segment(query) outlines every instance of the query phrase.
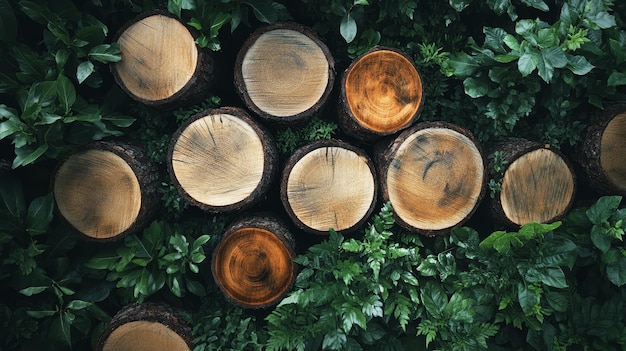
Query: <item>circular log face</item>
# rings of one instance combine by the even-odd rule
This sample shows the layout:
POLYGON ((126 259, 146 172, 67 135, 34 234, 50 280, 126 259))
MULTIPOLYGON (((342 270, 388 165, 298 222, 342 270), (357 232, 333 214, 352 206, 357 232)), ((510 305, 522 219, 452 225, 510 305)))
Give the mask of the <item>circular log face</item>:
POLYGON ((263 144, 255 129, 247 122, 235 116, 228 114, 212 114, 199 118, 188 125, 174 145, 172 155, 172 166, 175 177, 187 194, 200 203, 215 207, 232 205, 242 201, 250 196, 256 190, 264 176, 265 166, 265 157, 263 144))
POLYGON ((332 228, 338 231, 350 229, 362 221, 370 210, 375 199, 376 190, 375 176, 367 159, 354 151, 341 147, 329 146, 315 149, 309 152, 296 162, 286 180, 286 197, 288 205, 298 219, 307 227, 320 232, 325 232, 332 228))
POLYGON ((601 138, 600 159, 600 163, 610 182, 622 191, 626 191, 626 164, 623 153, 626 148, 626 113, 621 113, 613 118, 608 124, 603 133, 601 138))
POLYGON ((145 321, 133 321, 122 325, 111 332, 102 348, 103 351, 152 351, 157 350, 180 351, 189 351, 190 349, 182 337, 161 323, 145 321))
POLYGON ((179 91, 189 82, 197 67, 198 53, 193 36, 184 25, 174 18, 162 15, 155 15, 144 18, 133 24, 122 33, 118 40, 121 52, 122 60, 114 64, 113 68, 117 73, 125 88, 136 97, 142 100, 157 101, 169 98, 179 91))
POLYGON ((293 281, 295 267, 293 261, 294 255, 274 233, 262 228, 242 228, 224 237, 216 249, 213 264, 215 279, 220 282, 220 286, 230 298, 234 299, 236 303, 248 307, 268 306, 283 296, 290 287, 293 281))
POLYGON ((109 238, 117 235, 128 229, 135 221, 140 211, 142 198, 139 183, 135 174, 126 161, 112 152, 93 149, 75 153, 59 167, 53 189, 57 206, 63 217, 79 231, 93 238, 109 238))
POLYGON ((412 63, 402 54, 389 50, 378 50, 367 54, 359 59, 349 71, 345 80, 345 91, 348 104, 356 119, 366 128, 377 133, 388 134, 401 129, 409 124, 419 110, 422 98, 422 84, 420 76, 412 63))
POLYGON ((411 227, 423 230, 432 231, 447 229, 466 219, 475 208, 481 197, 484 177, 484 163, 480 152, 472 141, 466 136, 448 128, 425 128, 417 131, 406 138, 399 147, 388 169, 386 180, 388 196, 394 210, 399 218, 411 227))
POLYGON ((317 43, 306 35, 298 31, 289 29, 276 29, 262 33, 246 52, 242 62, 241 71, 246 92, 254 105, 263 112, 273 116, 284 117, 297 115, 314 107, 322 98, 329 84, 329 65, 327 56, 317 43))
POLYGON ((509 165, 502 179, 502 189, 500 195, 501 204, 506 217, 516 225, 521 225, 532 222, 546 223, 551 221, 565 213, 571 202, 575 186, 572 172, 567 163, 556 153, 548 149, 541 148, 527 153, 518 158, 509 165))

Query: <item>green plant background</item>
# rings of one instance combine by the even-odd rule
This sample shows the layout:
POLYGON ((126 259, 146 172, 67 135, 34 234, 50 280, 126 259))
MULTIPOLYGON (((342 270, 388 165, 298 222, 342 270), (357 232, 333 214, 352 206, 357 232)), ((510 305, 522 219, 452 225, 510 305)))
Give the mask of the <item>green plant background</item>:
MULTIPOLYGON (((190 115, 210 107, 241 105, 229 81, 198 105, 165 113, 131 101, 113 82, 107 65, 121 60, 119 46, 111 38, 121 26, 144 10, 164 8, 198 31, 196 43, 231 63, 242 42, 255 28, 278 21, 293 20, 312 27, 330 47, 339 73, 357 56, 375 45, 393 46, 411 55, 424 79, 426 101, 420 120, 444 120, 468 129, 484 144, 509 136, 524 137, 560 148, 565 154, 574 156, 586 125, 609 104, 624 100, 626 77, 626 3, 609 0, 299 0, 293 1, 243 0, 200 1, 100 0, 0 0, 0 297, 0 350, 89 350, 112 315, 129 302, 159 300, 182 309, 192 328, 196 350, 626 350, 626 248, 623 242, 625 213, 618 195, 593 193, 582 180, 575 206, 560 222, 528 225, 509 232, 484 218, 474 218, 445 237, 427 238, 406 232, 394 223, 392 208, 384 203, 359 234, 348 236, 332 231, 322 239, 300 238, 302 248, 296 260, 301 269, 294 288, 275 308, 259 311, 244 310, 227 302, 213 282, 208 259, 232 217, 228 215, 207 215, 185 203, 167 178, 161 185, 162 205, 157 219, 143 230, 115 243, 97 245, 81 241, 55 213, 49 182, 55 164, 71 150, 93 140, 123 136, 141 142, 154 162, 164 167, 166 149, 173 131, 190 115)), ((309 141, 342 136, 330 109, 322 109, 304 128, 272 128, 283 157, 309 141)), ((488 185, 492 193, 499 191, 496 178, 488 185)))

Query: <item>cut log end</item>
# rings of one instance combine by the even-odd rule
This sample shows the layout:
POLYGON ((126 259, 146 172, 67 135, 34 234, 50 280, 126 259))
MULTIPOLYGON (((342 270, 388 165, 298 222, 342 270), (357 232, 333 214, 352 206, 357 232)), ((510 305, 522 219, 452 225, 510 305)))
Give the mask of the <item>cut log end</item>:
POLYGON ((265 308, 276 304, 288 291, 293 285, 297 272, 296 266, 293 260, 295 256, 295 245, 290 233, 282 223, 270 217, 263 217, 251 216, 240 220, 228 228, 214 253, 212 263, 212 272, 217 284, 229 300, 238 305, 247 308, 265 308))
POLYGON ((238 55, 235 71, 235 84, 246 105, 261 117, 273 122, 288 123, 307 117, 320 108, 327 98, 334 82, 334 62, 326 46, 309 28, 289 23, 279 23, 257 30, 245 43, 238 55))
POLYGON ((312 143, 300 149, 293 154, 285 169, 281 183, 281 198, 286 209, 294 221, 301 229, 318 234, 327 234, 330 229, 341 231, 350 231, 357 228, 371 213, 374 207, 377 195, 377 182, 372 162, 365 153, 347 144, 336 141, 312 143))
POLYGON ((272 138, 242 110, 234 108, 222 108, 213 110, 208 110, 192 117, 181 127, 172 140, 169 153, 168 162, 171 177, 178 186, 181 193, 187 200, 205 210, 212 212, 227 212, 242 209, 253 205, 265 192, 274 176, 277 159, 277 151, 272 138))
POLYGON ((543 223, 548 223, 553 221, 565 214, 571 205, 575 189, 574 176, 572 170, 562 157, 549 149, 541 148, 524 154, 509 165, 502 180, 502 189, 499 196, 503 211, 508 220, 518 225, 534 222, 543 223))
POLYGON ((411 125, 417 118, 423 106, 422 85, 421 76, 410 58, 397 50, 389 48, 377 47, 356 59, 348 68, 344 74, 341 87, 343 98, 341 109, 343 113, 340 117, 341 126, 347 133, 361 139, 367 139, 392 134, 411 125))
POLYGON ((127 145, 101 142, 96 142, 70 154, 59 166, 54 176, 53 191, 57 208, 63 218, 74 228, 89 239, 107 241, 116 240, 145 225, 158 205, 158 195, 155 188, 158 183, 158 171, 138 148, 127 145))
POLYGON ((609 121, 602 135, 600 143, 600 164, 608 179, 619 191, 620 194, 626 195, 626 162, 624 162, 624 150, 626 150, 626 113, 620 113, 609 121))
POLYGON ((443 123, 422 123, 399 135, 386 151, 381 171, 384 199, 391 203, 399 223, 409 229, 429 236, 448 233, 451 228, 465 222, 474 212, 483 196, 485 171, 482 154, 477 144, 469 133, 455 126, 443 123))

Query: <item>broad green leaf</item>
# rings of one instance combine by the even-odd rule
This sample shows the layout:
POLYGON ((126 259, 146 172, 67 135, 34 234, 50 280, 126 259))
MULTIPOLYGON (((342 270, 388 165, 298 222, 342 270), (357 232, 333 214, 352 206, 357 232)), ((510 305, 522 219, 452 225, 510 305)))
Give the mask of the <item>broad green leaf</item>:
POLYGON ((580 56, 569 56, 568 59, 569 63, 566 66, 571 72, 577 75, 584 75, 590 72, 594 67, 584 56, 580 56))
POLYGON ((102 116, 102 120, 108 121, 110 122, 117 127, 126 128, 132 125, 136 120, 137 119, 126 115, 119 115, 115 114, 117 115, 108 115, 102 116))
POLYGON ((534 71, 537 67, 538 59, 537 54, 533 52, 523 54, 518 61, 518 69, 524 78, 534 71))
POLYGON ((541 281, 546 285, 557 288, 566 288, 568 285, 564 273, 560 267, 547 267, 539 269, 541 281))
POLYGON ((442 313, 448 303, 448 299, 445 290, 440 284, 429 282, 423 286, 420 296, 425 308, 433 317, 438 318, 442 318, 442 313))
POLYGON ((353 4, 356 5, 360 5, 362 6, 369 5, 369 4, 368 0, 354 0, 353 4))
POLYGON ((194 251, 200 248, 210 240, 210 235, 203 235, 194 240, 194 241, 192 245, 192 251, 194 251))
POLYGON ((180 19, 181 15, 182 5, 182 0, 168 0, 167 4, 167 8, 169 12, 173 14, 180 19))
POLYGON ((60 102, 65 114, 69 114, 71 108, 76 100, 76 91, 72 82, 64 75, 60 75, 56 82, 57 96, 60 102))
POLYGON ((53 218, 54 202, 52 192, 46 195, 35 199, 29 204, 26 220, 26 230, 32 235, 37 235, 45 233, 49 224, 53 218))
POLYGON ((78 65, 76 75, 79 84, 83 83, 94 71, 95 73, 95 67, 93 63, 89 61, 84 61, 78 65))
POLYGON ((523 3, 527 5, 535 8, 545 12, 549 11, 549 8, 547 4, 542 0, 522 0, 523 3))
POLYGON ((0 140, 19 132, 25 127, 25 124, 21 122, 18 118, 11 118, 0 123, 0 140))
POLYGON ((569 304, 569 297, 567 293, 558 291, 547 290, 544 295, 549 306, 555 310, 559 312, 564 312, 568 310, 569 304))
POLYGON ((503 44, 506 37, 508 35, 504 29, 498 28, 484 27, 483 30, 485 37, 484 45, 485 47, 494 51, 497 53, 503 53, 507 52, 507 51, 503 44))
POLYGON ((349 12, 342 20, 340 24, 340 33, 341 35, 347 43, 351 43, 355 39, 357 32, 357 26, 356 22, 349 12))
POLYGON ((473 75, 476 70, 480 68, 480 66, 474 58, 466 53, 462 52, 458 54, 451 57, 448 62, 453 70, 453 75, 460 78, 465 78, 473 75))
POLYGON ((614 262, 607 264, 606 271, 608 279, 614 284, 619 287, 620 287, 626 284, 626 258, 622 253, 619 258, 614 261, 614 262))
POLYGON ((30 164, 34 162, 38 159, 48 150, 49 146, 46 144, 40 146, 32 152, 30 150, 16 149, 16 156, 11 167, 15 169, 20 166, 24 166, 30 164))
POLYGON ((115 43, 111 44, 101 44, 96 46, 91 49, 88 55, 92 59, 103 63, 118 62, 121 60, 121 54, 120 50, 119 43, 115 43))
POLYGON ((617 71, 613 71, 608 78, 607 82, 607 86, 612 87, 617 86, 621 86, 626 85, 626 73, 621 72, 617 71))
POLYGON ((87 301, 79 300, 73 300, 69 302, 66 307, 69 309, 74 310, 81 310, 86 308, 92 305, 92 303, 87 301))
POLYGON ((34 286, 36 287, 31 287, 25 288, 20 290, 19 293, 26 296, 31 296, 36 295, 48 289, 48 287, 46 286, 34 286))
POLYGON ((513 35, 509 34, 508 34, 504 36, 503 41, 509 48, 516 51, 520 49, 520 45, 518 41, 513 35))
POLYGON ((607 229, 600 225, 593 225, 590 235, 591 240, 596 247, 597 248, 604 253, 605 253, 610 249, 613 238, 607 233, 607 229))
POLYGON ((500 63, 509 63, 519 59, 520 56, 512 54, 504 54, 502 55, 498 55, 494 57, 495 60, 500 63))
POLYGON ((590 207, 586 212, 589 219, 593 224, 605 224, 608 220, 618 208, 622 198, 621 196, 605 196, 598 199, 595 204, 590 207))
POLYGON ((367 321, 365 316, 360 309, 361 308, 346 307, 342 314, 343 324, 343 329, 347 335, 352 329, 353 325, 357 325, 363 329, 367 329, 366 328, 367 321))
POLYGON ((186 287, 189 292, 197 296, 198 296, 202 297, 206 295, 206 291, 203 285, 200 283, 194 280, 190 279, 186 279, 186 287))
POLYGON ((602 29, 606 29, 611 28, 616 26, 616 24, 615 17, 609 14, 608 12, 603 11, 592 15, 591 14, 586 17, 591 21, 591 22, 597 26, 602 29))
POLYGON ((556 28, 551 27, 549 28, 543 28, 538 31, 537 36, 538 46, 542 47, 544 51, 555 48, 560 49, 557 45, 559 44, 559 40, 556 28))
POLYGON ((58 312, 54 310, 48 310, 32 311, 30 310, 26 312, 27 314, 28 315, 34 318, 40 319, 41 318, 49 317, 54 315, 58 312))
POLYGON ((60 313, 58 317, 53 322, 50 328, 50 333, 61 340, 65 342, 70 349, 72 347, 71 336, 71 318, 68 312, 64 311, 64 312, 60 313))
POLYGON ((463 11, 466 7, 470 5, 473 0, 449 0, 449 2, 450 6, 456 10, 458 12, 459 12, 463 11))
POLYGON ((486 95, 489 91, 489 85, 485 82, 477 78, 469 77, 463 81, 464 88, 467 95, 473 98, 478 98, 486 95))
POLYGON ((518 301, 522 309, 525 314, 529 314, 536 305, 539 305, 540 301, 540 297, 533 291, 529 289, 522 283, 518 283, 518 301))
POLYGON ((569 62, 567 57, 561 48, 557 46, 554 46, 549 48, 543 49, 541 51, 544 61, 549 62, 552 67, 556 68, 562 68, 566 66, 569 62))
POLYGON ((10 177, 7 175, 0 174, 0 230, 4 230, 12 232, 22 230, 23 222, 27 213, 27 209, 22 188, 22 183, 16 178, 10 177))
POLYGON ((17 20, 13 10, 8 0, 0 0, 0 42, 5 42, 11 44, 15 42, 17 34, 17 20))

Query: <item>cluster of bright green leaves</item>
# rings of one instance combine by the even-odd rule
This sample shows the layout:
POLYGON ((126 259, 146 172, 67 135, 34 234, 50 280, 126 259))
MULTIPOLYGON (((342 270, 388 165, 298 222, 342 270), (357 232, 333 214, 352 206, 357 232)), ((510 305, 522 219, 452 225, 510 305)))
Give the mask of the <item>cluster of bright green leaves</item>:
MULTIPOLYGON (((585 116, 576 115, 586 101, 589 106, 602 107, 601 100, 617 94, 613 86, 619 85, 616 74, 621 71, 621 63, 607 60, 606 56, 623 57, 623 48, 618 48, 613 45, 624 35, 615 29, 616 20, 611 11, 612 1, 593 1, 571 0, 552 10, 559 10, 559 16, 552 22, 538 18, 516 20, 512 32, 508 28, 483 27, 484 40, 481 45, 469 38, 470 54, 463 52, 454 55, 450 61, 455 77, 463 80, 464 91, 472 100, 477 109, 474 119, 477 123, 471 129, 476 131, 480 140, 496 139, 513 134, 515 128, 532 116, 541 120, 522 125, 527 136, 559 146, 566 143, 574 144, 580 141, 580 132, 584 126, 582 122, 585 116), (603 88, 597 85, 602 78, 605 82, 603 88), (604 61, 594 61, 599 56, 604 56, 604 61), (610 46, 611 50, 602 54, 610 46), (546 116, 536 116, 540 113, 546 116)), ((537 7, 534 1, 530 6, 546 11, 545 3, 537 7)))
POLYGON ((278 148, 284 154, 290 154, 299 147, 313 141, 330 139, 336 134, 338 127, 336 123, 322 118, 316 115, 303 126, 298 128, 286 127, 277 130, 275 134, 278 148))
POLYGON ((188 18, 188 24, 198 30, 201 34, 196 38, 196 42, 202 49, 206 47, 214 51, 219 51, 221 47, 219 36, 220 31, 224 25, 230 24, 230 33, 232 34, 242 23, 250 27, 251 23, 250 10, 259 22, 266 24, 270 24, 280 20, 287 20, 291 18, 284 4, 275 1, 267 0, 251 0, 235 1, 231 0, 215 1, 189 0, 168 0, 167 8, 170 12, 180 18, 188 18))
POLYGON ((307 253, 295 259, 303 267, 296 280, 296 287, 272 312, 266 319, 269 324, 268 350, 299 350, 312 349, 337 350, 360 350, 367 349, 388 350, 401 348, 398 338, 406 329, 409 321, 419 317, 420 305, 417 277, 412 273, 418 264, 417 247, 407 247, 391 240, 394 221, 390 205, 386 204, 372 220, 361 239, 346 239, 339 233, 331 230, 327 240, 310 248, 307 253))
POLYGON ((194 278, 194 274, 200 273, 199 265, 206 259, 203 246, 209 241, 210 236, 205 234, 193 239, 172 228, 169 224, 159 221, 155 221, 144 230, 142 236, 132 235, 125 238, 122 246, 115 249, 101 251, 84 264, 88 268, 107 271, 106 279, 115 282, 119 292, 123 295, 127 302, 134 301, 141 301, 159 291, 166 285, 171 293, 178 297, 182 297, 187 292, 199 296, 204 296, 206 292, 204 285, 194 278))
POLYGON ((119 128, 127 127, 134 122, 134 118, 112 111, 109 106, 92 104, 78 92, 77 85, 85 85, 95 89, 102 85, 103 80, 98 66, 121 60, 119 45, 105 43, 108 33, 108 27, 91 14, 82 13, 71 1, 48 1, 40 2, 25 0, 17 1, 18 9, 13 9, 7 0, 1 0, 0 22, 6 27, 0 39, 0 92, 14 97, 5 104, 0 104, 0 139, 8 138, 14 144, 16 156, 13 163, 14 168, 32 163, 44 157, 59 158, 75 145, 113 135, 121 135, 119 128), (41 30, 41 39, 31 43, 23 39, 31 33, 22 33, 27 29, 17 26, 17 18, 23 21, 29 20, 30 31, 41 30))
POLYGON ((53 222, 53 212, 54 204, 52 194, 36 197, 29 202, 25 196, 21 182, 10 176, 0 175, 0 294, 5 297, 12 296, 10 309, 6 304, 10 300, 0 303, 3 317, 0 322, 0 348, 26 350, 44 347, 49 348, 70 349, 80 341, 88 338, 98 326, 108 321, 109 316, 95 304, 106 297, 96 291, 78 290, 85 281, 67 256, 76 244, 76 237, 67 227, 53 222))

